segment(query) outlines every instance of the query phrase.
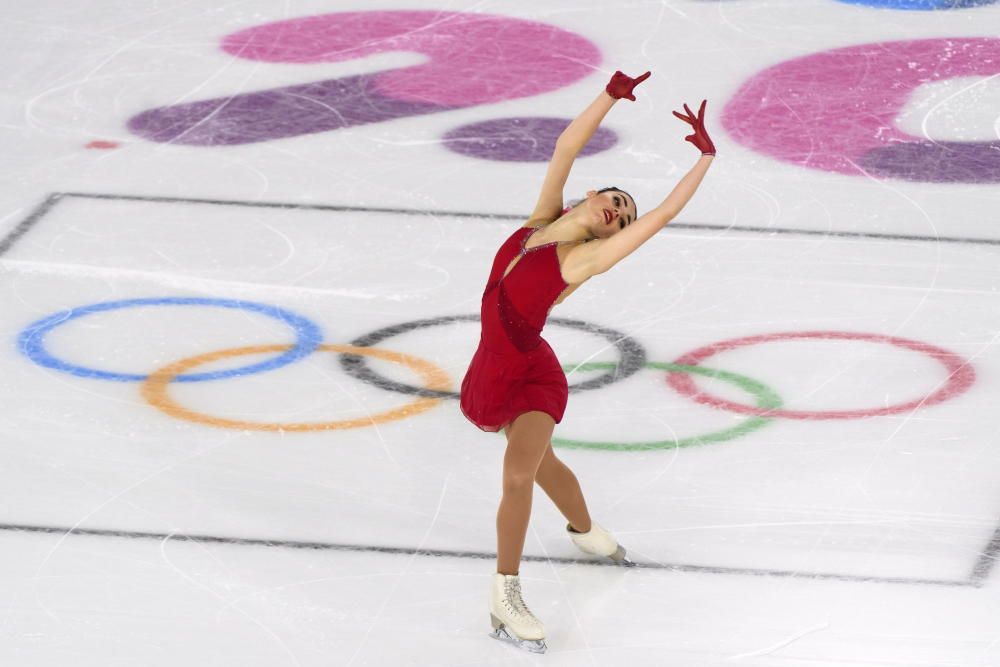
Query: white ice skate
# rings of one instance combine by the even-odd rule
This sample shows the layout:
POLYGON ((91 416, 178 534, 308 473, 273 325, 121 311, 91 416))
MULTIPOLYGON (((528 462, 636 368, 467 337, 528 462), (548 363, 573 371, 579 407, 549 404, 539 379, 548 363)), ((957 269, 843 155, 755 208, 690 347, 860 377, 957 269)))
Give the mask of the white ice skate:
POLYGON ((593 520, 590 532, 582 533, 575 530, 567 523, 567 531, 575 545, 585 553, 606 557, 621 565, 630 567, 636 565, 626 557, 626 549, 620 545, 614 537, 593 520))
POLYGON ((532 613, 525 604, 522 598, 519 577, 515 575, 505 575, 496 572, 493 576, 489 604, 492 625, 494 629, 490 636, 511 643, 520 648, 536 653, 544 653, 547 648, 544 639, 544 626, 532 613))

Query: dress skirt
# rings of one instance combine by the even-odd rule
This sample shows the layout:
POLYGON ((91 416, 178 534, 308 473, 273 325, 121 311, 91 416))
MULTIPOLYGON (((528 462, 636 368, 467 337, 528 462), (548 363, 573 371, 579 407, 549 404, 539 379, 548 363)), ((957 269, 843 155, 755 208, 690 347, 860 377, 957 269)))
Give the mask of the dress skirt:
POLYGON ((500 431, 523 413, 537 411, 548 413, 557 424, 562 420, 568 397, 568 386, 565 374, 549 344, 542 338, 540 344, 529 352, 498 352, 489 350, 481 341, 461 385, 461 409, 466 418, 482 430, 490 432, 500 431))

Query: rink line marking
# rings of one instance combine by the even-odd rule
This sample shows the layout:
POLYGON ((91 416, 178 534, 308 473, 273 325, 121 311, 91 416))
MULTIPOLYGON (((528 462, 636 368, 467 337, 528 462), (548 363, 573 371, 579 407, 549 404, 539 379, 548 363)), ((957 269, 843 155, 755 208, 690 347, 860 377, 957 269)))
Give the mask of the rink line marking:
MULTIPOLYGON (((383 213, 418 216, 432 216, 522 221, 527 219, 528 215, 425 209, 417 209, 251 201, 101 193, 59 192, 52 194, 9 234, 0 243, 0 256, 7 252, 18 240, 49 212, 54 205, 63 199, 74 198, 120 201, 141 201, 162 203, 203 204, 208 205, 340 212, 383 213)), ((1000 246, 1000 239, 990 239, 970 237, 952 237, 802 229, 792 228, 745 226, 738 227, 705 223, 678 223, 670 223, 669 228, 692 230, 753 233, 771 235, 807 236, 844 239, 871 239, 896 241, 934 242, 979 245, 989 245, 1000 246)))
POLYGON ((974 567, 970 576, 970 581, 977 585, 981 585, 987 580, 1000 557, 1000 525, 998 525, 992 537, 983 550, 974 567))
POLYGON ((496 214, 477 212, 450 211, 427 209, 415 209, 384 207, 372 207, 325 204, 309 204, 285 202, 269 202, 238 200, 223 200, 203 198, 187 198, 179 197, 93 193, 64 192, 57 195, 63 197, 83 198, 107 200, 144 201, 162 203, 185 203, 227 206, 236 206, 260 208, 276 208, 292 210, 314 210, 338 212, 355 212, 396 213, 406 215, 434 215, 473 218, 490 218, 508 220, 527 220, 527 215, 496 214))
MULTIPOLYGON (((277 540, 171 533, 73 528, 11 524, 0 524, 0 531, 51 534, 69 536, 188 541, 193 543, 348 552, 357 552, 413 556, 482 560, 494 560, 497 553, 487 552, 397 547, 286 540, 277 540)), ((985 582, 974 577, 964 581, 872 576, 747 568, 736 568, 653 562, 637 562, 632 569, 659 570, 695 573, 777 577, 844 581, 848 582, 901 584, 981 588, 985 582)), ((609 560, 523 555, 522 561, 601 567, 621 568, 621 566, 609 560)), ((1000 529, 996 541, 1000 540, 1000 529)))
POLYGON ((0 242, 0 256, 5 253, 45 215, 49 212, 52 207, 63 197, 63 193, 52 193, 44 200, 21 222, 6 236, 0 242))
MULTIPOLYGON (((167 203, 173 202, 239 206, 355 212, 395 213, 409 215, 478 218, 523 221, 527 220, 528 215, 417 209, 368 207, 270 202, 256 202, 236 200, 222 200, 195 198, 175 198, 169 197, 66 192, 59 195, 67 197, 153 201, 167 203)), ((986 239, 971 237, 944 237, 913 235, 901 235, 861 232, 824 231, 792 228, 740 227, 702 223, 671 223, 669 227, 684 229, 745 232, 852 238, 866 238, 907 241, 934 241, 971 244, 1000 245, 1000 239, 986 239)))

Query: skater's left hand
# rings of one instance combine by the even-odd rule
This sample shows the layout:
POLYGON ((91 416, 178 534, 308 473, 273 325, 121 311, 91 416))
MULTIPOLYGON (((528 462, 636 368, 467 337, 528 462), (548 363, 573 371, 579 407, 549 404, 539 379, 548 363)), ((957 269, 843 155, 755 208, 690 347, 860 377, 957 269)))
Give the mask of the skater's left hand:
POLYGON ((716 153, 716 149, 705 128, 704 123, 704 114, 707 100, 703 100, 700 106, 697 116, 695 116, 688 106, 684 104, 686 115, 683 115, 676 111, 672 111, 673 115, 692 126, 694 130, 694 134, 685 137, 685 140, 690 142, 702 152, 702 155, 709 155, 714 156, 716 153))
POLYGON ((648 71, 644 74, 634 79, 626 75, 620 71, 616 71, 609 82, 606 87, 606 91, 613 99, 627 99, 634 102, 636 99, 633 94, 634 88, 651 76, 651 72, 648 71))

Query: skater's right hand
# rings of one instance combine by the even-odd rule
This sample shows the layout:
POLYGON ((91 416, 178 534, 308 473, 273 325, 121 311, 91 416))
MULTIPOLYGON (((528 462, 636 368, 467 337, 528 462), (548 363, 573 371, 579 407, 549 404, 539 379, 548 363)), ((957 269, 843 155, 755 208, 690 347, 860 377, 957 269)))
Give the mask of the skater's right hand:
POLYGON ((651 76, 651 72, 648 71, 644 74, 634 79, 626 75, 620 71, 616 71, 605 88, 608 95, 615 99, 627 99, 634 102, 636 99, 633 94, 634 88, 651 76))
POLYGON ((684 104, 686 115, 683 115, 676 111, 673 111, 673 115, 692 126, 695 133, 685 137, 685 140, 690 142, 702 152, 702 155, 709 155, 714 156, 716 153, 716 149, 705 128, 704 123, 704 114, 707 100, 703 100, 698 113, 696 117, 688 106, 684 104))

